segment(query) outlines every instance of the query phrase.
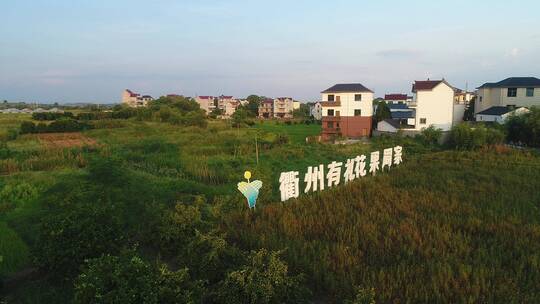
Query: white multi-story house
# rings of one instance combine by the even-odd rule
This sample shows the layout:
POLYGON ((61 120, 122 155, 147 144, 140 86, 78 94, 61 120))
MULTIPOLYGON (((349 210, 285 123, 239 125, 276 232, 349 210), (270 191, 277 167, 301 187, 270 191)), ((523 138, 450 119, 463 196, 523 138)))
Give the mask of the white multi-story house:
POLYGON ((292 113, 294 109, 294 102, 292 98, 286 97, 282 97, 274 99, 273 106, 273 113, 274 117, 279 118, 293 118, 292 113))
POLYGON ((508 107, 513 108, 523 107, 540 106, 540 79, 533 77, 513 77, 494 83, 486 83, 477 88, 478 94, 475 104, 475 114, 479 113, 492 107, 508 107))
POLYGON ((373 107, 373 91, 358 83, 351 83, 349 84, 337 84, 322 92, 322 100, 321 104, 322 108, 322 136, 323 140, 329 139, 336 136, 341 136, 354 138, 367 136, 371 136, 373 107))
POLYGON ((414 126, 413 130, 419 131, 432 125, 436 128, 442 129, 444 131, 449 131, 454 124, 459 120, 454 120, 454 88, 444 80, 428 80, 426 81, 415 81, 412 88, 413 96, 413 100, 408 106, 415 110, 415 118, 410 120, 408 124, 414 126))
POLYGON ((148 102, 152 101, 153 99, 150 95, 145 95, 141 96, 140 94, 132 92, 131 90, 127 89, 123 91, 122 98, 122 103, 127 105, 131 107, 142 107, 147 106, 148 102))

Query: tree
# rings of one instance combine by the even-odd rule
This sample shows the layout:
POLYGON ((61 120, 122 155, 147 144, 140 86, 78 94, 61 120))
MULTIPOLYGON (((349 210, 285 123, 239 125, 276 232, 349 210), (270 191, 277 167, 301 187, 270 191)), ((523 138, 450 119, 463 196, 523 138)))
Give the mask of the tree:
POLYGON ((246 106, 245 107, 250 116, 255 117, 259 116, 258 115, 258 110, 261 102, 264 98, 264 97, 256 95, 251 95, 246 98, 248 102, 246 106))
POLYGON ((378 102, 377 108, 375 114, 375 120, 374 122, 376 123, 385 119, 391 118, 391 112, 388 106, 385 102, 380 102, 379 104, 378 102))
POLYGON ((300 107, 297 109, 293 110, 293 116, 294 118, 305 119, 309 118, 310 116, 309 106, 308 105, 304 103, 300 103, 300 107))
POLYGON ((465 121, 474 121, 475 102, 476 98, 475 96, 466 106, 463 119, 465 121))

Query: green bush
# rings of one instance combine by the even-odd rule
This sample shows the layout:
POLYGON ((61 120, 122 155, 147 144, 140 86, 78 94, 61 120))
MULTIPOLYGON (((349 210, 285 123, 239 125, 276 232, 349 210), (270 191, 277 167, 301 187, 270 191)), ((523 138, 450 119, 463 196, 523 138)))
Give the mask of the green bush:
POLYGON ((309 294, 308 290, 302 284, 303 281, 302 276, 291 276, 288 271, 288 265, 280 259, 280 252, 274 251, 270 252, 265 249, 252 252, 246 265, 237 270, 230 273, 223 283, 221 291, 221 302, 226 303, 301 303, 306 302, 309 294))
POLYGON ((123 246, 123 227, 117 214, 118 213, 113 206, 108 206, 97 202, 93 204, 79 204, 57 208, 47 216, 42 219, 39 231, 38 242, 34 252, 36 263, 40 268, 62 278, 68 278, 76 274, 85 259, 98 257, 104 254, 115 254, 123 246))
POLYGON ((105 255, 98 258, 87 260, 82 272, 75 281, 75 295, 74 302, 82 304, 93 303, 200 303, 202 298, 203 290, 199 282, 191 282, 187 269, 183 269, 173 272, 163 265, 159 268, 149 264, 131 250, 118 256, 105 255))
POLYGON ((494 128, 487 128, 480 124, 473 127, 467 123, 463 123, 453 127, 450 133, 449 146, 455 149, 462 150, 471 150, 490 145, 495 145, 503 143, 506 135, 501 130, 494 128))
POLYGON ((534 147, 540 147, 540 107, 530 107, 530 112, 520 115, 513 115, 506 121, 505 125, 508 135, 508 140, 514 143, 519 143, 534 147))
POLYGON ((23 134, 27 134, 36 133, 36 126, 33 122, 27 121, 23 121, 20 126, 20 133, 23 134))
POLYGON ((59 119, 64 118, 72 118, 74 117, 73 113, 69 112, 43 112, 39 113, 33 113, 32 115, 32 119, 40 121, 50 121, 59 119))
POLYGON ((436 128, 432 125, 427 128, 422 129, 421 134, 422 138, 426 144, 433 145, 437 145, 442 135, 442 129, 436 128))

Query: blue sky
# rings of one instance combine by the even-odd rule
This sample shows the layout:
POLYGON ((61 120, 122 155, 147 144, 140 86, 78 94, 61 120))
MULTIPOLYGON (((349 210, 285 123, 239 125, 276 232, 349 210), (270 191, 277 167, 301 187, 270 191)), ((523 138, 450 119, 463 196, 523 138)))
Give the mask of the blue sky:
POLYGON ((156 0, 48 0, 5 0, 0 2, 2 21, 0 28, 0 99, 48 102, 118 102, 124 88, 155 96, 168 93, 178 93, 190 96, 226 94, 242 97, 252 93, 270 96, 289 96, 310 102, 319 98, 319 92, 336 83, 345 82, 360 82, 375 91, 377 96, 395 92, 409 92, 413 80, 445 77, 453 86, 473 88, 485 82, 501 80, 510 76, 540 76, 540 1, 368 1, 275 0, 271 1, 208 0, 190 1, 156 0))

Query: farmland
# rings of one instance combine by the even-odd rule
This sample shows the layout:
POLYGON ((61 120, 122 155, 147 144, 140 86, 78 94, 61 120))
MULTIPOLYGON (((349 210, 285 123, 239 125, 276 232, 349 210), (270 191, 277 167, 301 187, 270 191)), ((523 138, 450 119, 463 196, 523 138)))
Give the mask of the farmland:
MULTIPOLYGON (((72 133, 53 133, 10 136, 22 121, 29 121, 30 116, 0 116, 0 131, 6 143, 0 164, 0 257, 0 274, 10 288, 2 291, 8 303, 69 302, 90 303, 89 292, 81 282, 98 285, 102 265, 138 267, 137 272, 165 263, 167 270, 157 275, 149 270, 148 278, 163 283, 164 278, 176 278, 175 284, 191 292, 189 297, 208 303, 244 301, 262 298, 248 290, 266 290, 270 303, 313 301, 338 303, 361 294, 380 303, 423 302, 462 302, 535 303, 540 301, 540 176, 540 157, 535 151, 515 151, 502 146, 486 147, 473 151, 453 151, 412 138, 378 138, 350 145, 306 143, 305 138, 321 133, 318 124, 259 122, 252 126, 234 126, 229 121, 209 120, 206 127, 176 125, 155 121, 139 121, 135 119, 98 121, 93 129, 72 133), (283 203, 279 202, 279 172, 295 170, 303 174, 307 167, 339 161, 398 144, 404 147, 404 163, 388 172, 283 203), (236 186, 247 169, 264 184, 255 210, 249 210, 236 186), (241 276, 254 269, 270 278, 277 276, 286 283, 267 290, 256 284, 245 287, 241 276), (242 301, 229 293, 232 289, 247 293, 242 301), (18 274, 30 270, 31 276, 13 280, 18 274), (291 298, 278 298, 284 293, 291 298)), ((157 289, 144 285, 138 291, 157 289)))

